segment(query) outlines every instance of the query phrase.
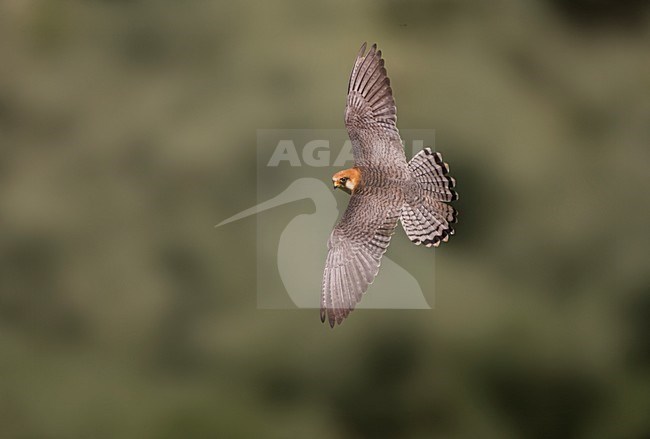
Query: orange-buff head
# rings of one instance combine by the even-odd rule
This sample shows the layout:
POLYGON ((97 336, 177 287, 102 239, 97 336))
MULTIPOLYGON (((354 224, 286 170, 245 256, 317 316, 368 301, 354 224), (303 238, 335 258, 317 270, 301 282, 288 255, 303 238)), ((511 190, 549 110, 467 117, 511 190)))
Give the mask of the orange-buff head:
POLYGON ((361 181, 361 174, 358 168, 351 168, 338 172, 332 176, 332 180, 334 189, 338 188, 350 194, 358 187, 361 181))

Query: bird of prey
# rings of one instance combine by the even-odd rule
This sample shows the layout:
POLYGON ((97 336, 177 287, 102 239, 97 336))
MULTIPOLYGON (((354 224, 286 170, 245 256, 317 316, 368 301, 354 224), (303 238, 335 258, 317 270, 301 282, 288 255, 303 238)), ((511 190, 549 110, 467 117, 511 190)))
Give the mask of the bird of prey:
POLYGON ((457 199, 454 179, 449 176, 449 168, 438 152, 425 147, 407 163, 402 140, 396 125, 396 108, 381 52, 375 44, 367 51, 364 42, 357 57, 349 80, 345 118, 345 124, 352 143, 354 167, 336 173, 332 178, 334 188, 340 188, 351 195, 347 209, 333 230, 328 241, 328 251, 322 284, 320 315, 322 323, 327 319, 331 327, 342 322, 354 308, 378 273, 382 256, 386 251, 399 220, 409 239, 416 244, 436 247, 455 233, 452 224, 456 222, 457 211, 448 203, 457 199))

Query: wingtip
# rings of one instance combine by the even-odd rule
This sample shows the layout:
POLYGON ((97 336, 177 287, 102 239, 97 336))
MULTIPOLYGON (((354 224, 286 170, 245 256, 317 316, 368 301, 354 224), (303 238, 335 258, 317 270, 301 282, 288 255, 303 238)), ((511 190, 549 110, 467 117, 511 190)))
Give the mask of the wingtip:
POLYGON ((381 58, 382 54, 381 50, 378 50, 378 46, 377 43, 373 43, 368 50, 368 44, 367 42, 363 42, 360 48, 358 57, 360 58, 365 56, 367 53, 371 53, 376 54, 377 58, 381 58))
POLYGON ((336 317, 334 314, 333 310, 325 308, 321 308, 320 311, 320 317, 321 323, 325 323, 326 319, 327 320, 330 327, 331 328, 335 328, 334 327, 336 323, 336 317))
POLYGON ((363 43, 360 48, 358 57, 362 57, 365 54, 367 46, 367 42, 363 42, 363 43))

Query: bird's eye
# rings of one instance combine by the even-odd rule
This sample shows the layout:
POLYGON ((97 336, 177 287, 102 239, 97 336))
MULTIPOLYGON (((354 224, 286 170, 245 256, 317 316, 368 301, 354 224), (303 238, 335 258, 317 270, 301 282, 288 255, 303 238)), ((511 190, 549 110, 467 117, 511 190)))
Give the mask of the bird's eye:
POLYGON ((340 183, 345 184, 345 183, 348 179, 347 177, 343 177, 340 179, 340 183))

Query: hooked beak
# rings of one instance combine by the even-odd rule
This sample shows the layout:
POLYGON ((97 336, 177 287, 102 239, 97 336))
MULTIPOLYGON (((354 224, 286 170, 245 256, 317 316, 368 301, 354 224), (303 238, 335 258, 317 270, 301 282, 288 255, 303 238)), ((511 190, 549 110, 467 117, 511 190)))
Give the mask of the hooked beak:
POLYGON ((333 181, 333 190, 335 190, 340 187, 340 185, 337 181, 333 181))

